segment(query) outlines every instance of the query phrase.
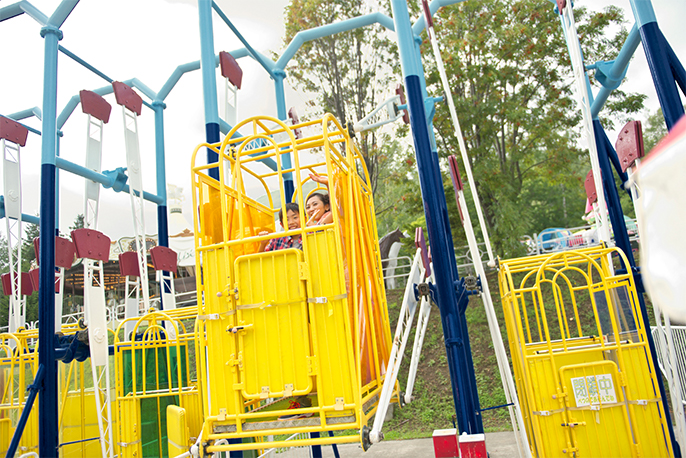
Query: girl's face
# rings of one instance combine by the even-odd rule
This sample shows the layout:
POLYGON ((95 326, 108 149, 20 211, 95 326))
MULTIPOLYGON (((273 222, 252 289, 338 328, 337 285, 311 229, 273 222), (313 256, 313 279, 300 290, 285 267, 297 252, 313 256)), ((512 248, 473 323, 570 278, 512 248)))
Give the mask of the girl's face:
POLYGON ((328 212, 330 209, 329 205, 325 205, 321 199, 317 195, 313 195, 306 203, 306 212, 309 220, 314 214, 314 220, 318 222, 324 213, 328 212))
POLYGON ((300 227, 300 220, 299 213, 292 210, 288 210, 287 213, 287 225, 289 230, 299 229, 300 227))

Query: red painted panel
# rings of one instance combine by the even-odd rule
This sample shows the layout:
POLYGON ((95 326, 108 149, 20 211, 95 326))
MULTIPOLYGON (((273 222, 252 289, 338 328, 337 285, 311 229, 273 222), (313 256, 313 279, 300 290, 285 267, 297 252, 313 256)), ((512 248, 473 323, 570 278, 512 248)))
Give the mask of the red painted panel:
POLYGON ((117 104, 124 106, 131 111, 136 113, 137 115, 141 115, 142 105, 142 98, 130 87, 124 83, 115 81, 112 84, 114 91, 117 104))
POLYGON ((488 458, 485 442, 485 434, 470 434, 472 435, 462 434, 459 439, 459 446, 462 458, 488 458))
POLYGON ((137 252, 130 251, 119 254, 119 267, 121 276, 140 276, 140 271, 138 261, 138 256, 137 252))
POLYGON ((416 248, 421 248, 422 252, 422 258, 423 264, 426 270, 426 277, 430 277, 431 273, 430 263, 428 255, 427 247, 422 227, 417 227, 415 233, 415 244, 416 248))
POLYGON ((21 294, 26 296, 30 296, 33 292, 34 290, 30 276, 28 272, 22 272, 21 275, 21 294))
POLYGON ((5 139, 21 146, 25 146, 28 134, 28 129, 19 123, 3 116, 0 116, 0 139, 5 139))
MULTIPOLYGON (((30 278, 30 281, 34 291, 38 291, 39 289, 39 281, 40 277, 39 272, 39 268, 34 269, 30 270, 28 274, 30 278)), ((56 278, 55 285, 55 292, 58 293, 59 291, 59 282, 56 278)))
POLYGON ((79 93, 82 109, 84 113, 89 114, 106 123, 108 123, 111 112, 111 105, 101 96, 94 92, 86 90, 81 90, 79 93))
POLYGON ((459 203, 459 191, 463 191, 463 184, 461 180, 457 159, 453 154, 449 158, 449 164, 451 177, 453 184, 457 205, 461 220, 464 224, 464 216, 461 207, 459 203))
POLYGON ((12 292, 11 281, 10 273, 6 273, 1 276, 0 277, 2 284, 3 294, 6 296, 11 296, 12 292))
POLYGON ((625 172, 628 168, 633 166, 636 160, 644 156, 644 152, 642 128, 640 121, 630 121, 622 128, 615 144, 616 151, 623 171, 625 172))
MULTIPOLYGON (((397 84, 395 92, 400 98, 401 105, 405 105, 407 104, 404 92, 404 88, 402 84, 398 83, 400 84, 397 84)), ((409 110, 405 108, 404 113, 402 120, 403 119, 404 124, 409 124, 410 122, 409 114, 409 110)))
MULTIPOLYGON (((55 267, 69 269, 73 263, 76 250, 74 243, 68 239, 57 236, 55 238, 55 267)), ((39 237, 35 237, 33 241, 34 249, 37 263, 40 263, 40 244, 39 237)))
POLYGON ((30 269, 29 274, 32 286, 34 290, 39 290, 39 269, 40 268, 30 269))
POLYGON ((162 270, 177 273, 177 253, 168 247, 160 246, 155 246, 149 250, 155 270, 162 270))
POLYGON ((434 452, 436 458, 452 458, 459 457, 457 429, 445 429, 443 430, 434 430, 433 435, 434 452))
MULTIPOLYGON (((30 274, 22 271, 21 276, 22 285, 21 283, 21 295, 25 295, 30 296, 34 290, 30 274)), ((2 286, 4 296, 10 296, 12 293, 11 277, 9 272, 1 276, 2 286)))
POLYGON ((63 268, 68 269, 72 266, 74 260, 74 256, 76 252, 76 248, 74 243, 68 239, 57 236, 55 238, 55 266, 59 268, 63 268))
POLYGON ((592 169, 587 175, 584 184, 584 186, 589 203, 592 204, 597 201, 597 196, 594 179, 592 169))
POLYGON ((109 258, 110 240, 107 236, 100 232, 92 229, 83 228, 81 229, 77 229, 71 232, 72 239, 76 248, 77 257, 95 260, 107 261, 109 258))
POLYGON ((221 51, 219 54, 221 72, 224 77, 229 79, 229 82, 239 89, 241 89, 241 87, 243 72, 235 58, 229 53, 225 51, 221 51))

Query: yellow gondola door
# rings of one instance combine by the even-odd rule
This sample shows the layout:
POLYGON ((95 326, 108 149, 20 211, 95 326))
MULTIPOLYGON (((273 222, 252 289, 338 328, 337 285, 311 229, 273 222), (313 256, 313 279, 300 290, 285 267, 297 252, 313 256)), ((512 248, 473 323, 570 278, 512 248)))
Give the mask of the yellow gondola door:
POLYGON ((237 325, 226 331, 236 333, 238 338, 240 383, 244 399, 261 399, 303 395, 312 391, 313 383, 309 367, 311 360, 306 287, 308 270, 301 251, 296 249, 288 249, 241 256, 235 262, 237 325))

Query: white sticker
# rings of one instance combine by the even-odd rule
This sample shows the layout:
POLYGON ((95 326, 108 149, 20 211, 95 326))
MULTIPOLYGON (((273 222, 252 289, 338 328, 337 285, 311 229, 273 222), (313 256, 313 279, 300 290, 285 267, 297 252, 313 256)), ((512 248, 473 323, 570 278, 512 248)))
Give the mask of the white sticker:
POLYGON ((571 378, 572 387, 577 407, 582 407, 594 404, 603 404, 616 403, 617 401, 613 381, 611 374, 600 374, 602 375, 571 378))

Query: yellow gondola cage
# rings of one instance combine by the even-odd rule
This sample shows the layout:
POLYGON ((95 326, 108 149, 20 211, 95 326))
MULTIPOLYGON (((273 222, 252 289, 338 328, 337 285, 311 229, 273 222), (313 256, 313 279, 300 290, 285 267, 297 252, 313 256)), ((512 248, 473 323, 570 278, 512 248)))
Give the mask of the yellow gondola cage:
MULTIPOLYGON (((315 437, 286 443, 293 446, 362 441, 366 447, 367 422, 375 413, 391 346, 391 338, 370 184, 364 160, 345 129, 329 114, 319 120, 288 126, 275 118, 255 117, 238 124, 221 144, 201 144, 194 153, 192 175, 196 249, 198 304, 196 358, 204 421, 201 439, 206 454, 220 451, 259 449, 266 436, 300 433, 326 433, 352 429, 352 434, 315 437), (323 188, 309 178, 314 173, 327 176, 333 223, 306 227, 305 202, 312 188, 323 188), (295 191, 292 200, 299 205, 301 228, 276 233, 278 208, 286 208, 284 179, 292 179, 295 191), (284 236, 301 236, 302 248, 259 252, 260 242, 284 236), (218 155, 218 163, 195 165, 207 148, 218 155), (296 130, 304 134, 296 139, 296 130)), ((183 412, 173 411, 174 418, 185 418, 183 412)), ((269 447, 285 445, 277 439, 269 447)), ((188 437, 181 427, 178 434, 188 437)))
POLYGON ((540 458, 565 456, 577 458, 592 457, 671 457, 673 453, 656 378, 660 376, 653 365, 632 274, 614 270, 616 261, 629 265, 621 249, 594 247, 585 249, 500 261, 499 283, 518 394, 533 456, 540 458))

